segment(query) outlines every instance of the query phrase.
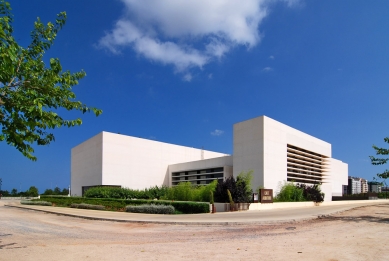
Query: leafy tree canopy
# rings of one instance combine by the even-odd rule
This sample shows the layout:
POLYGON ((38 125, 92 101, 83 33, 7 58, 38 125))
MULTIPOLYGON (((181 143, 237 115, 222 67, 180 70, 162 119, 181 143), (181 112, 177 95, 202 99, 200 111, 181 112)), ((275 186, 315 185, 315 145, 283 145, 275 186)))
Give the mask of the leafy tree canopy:
POLYGON ((86 75, 84 71, 74 73, 63 71, 59 59, 51 58, 48 67, 43 61, 44 54, 53 44, 59 31, 66 22, 66 12, 58 14, 55 23, 48 22, 45 26, 38 17, 34 25, 34 29, 31 33, 31 44, 26 48, 20 46, 12 36, 13 30, 12 24, 13 18, 10 3, 0 0, 0 125, 1 129, 0 136, 0 141, 4 141, 13 146, 29 159, 34 160, 38 159, 32 154, 34 150, 32 145, 47 145, 55 139, 54 135, 46 130, 58 128, 62 126, 72 127, 82 124, 82 119, 66 120, 57 114, 58 109, 65 109, 69 111, 76 110, 83 113, 92 111, 97 116, 103 112, 98 109, 88 107, 80 101, 75 100, 76 96, 72 90, 72 86, 77 85, 79 80, 86 75))
MULTIPOLYGON (((389 158, 377 158, 373 156, 369 156, 371 160, 372 165, 382 165, 387 163, 389 159, 389 158)), ((389 149, 382 148, 376 147, 378 146, 373 145, 373 149, 376 151, 376 155, 389 155, 389 149)), ((385 170, 384 172, 380 173, 377 174, 378 177, 384 179, 385 179, 389 178, 389 170, 385 170)), ((389 137, 387 137, 383 140, 387 143, 389 143, 389 137)))

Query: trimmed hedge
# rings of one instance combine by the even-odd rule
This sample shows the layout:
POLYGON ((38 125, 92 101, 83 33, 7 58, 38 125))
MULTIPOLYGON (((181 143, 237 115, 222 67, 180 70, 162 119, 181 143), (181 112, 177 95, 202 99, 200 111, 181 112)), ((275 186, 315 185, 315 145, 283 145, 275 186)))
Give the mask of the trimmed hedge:
MULTIPOLYGON (((172 205, 176 210, 185 214, 209 213, 209 203, 199 202, 172 201, 158 200, 136 200, 114 199, 97 199, 93 198, 73 197, 53 197, 51 198, 45 197, 44 200, 52 203, 56 206, 65 207, 69 207, 73 204, 80 204, 82 203, 94 205, 100 205, 105 206, 106 210, 120 211, 124 211, 126 206, 129 205, 155 204, 156 205, 172 205)), ((40 198, 33 201, 42 201, 40 198)))
POLYGON ((24 205, 35 205, 48 206, 52 206, 52 203, 51 202, 43 201, 37 201, 25 200, 21 200, 20 203, 24 205))
POLYGON ((162 205, 148 204, 144 204, 142 205, 135 206, 129 205, 131 206, 126 206, 126 211, 129 212, 138 213, 157 214, 174 214, 175 210, 175 208, 171 205, 162 205))
POLYGON ((40 195, 40 198, 52 198, 56 197, 61 198, 66 198, 70 196, 66 195, 42 195, 44 194, 40 195))
POLYGON ((93 187, 86 190, 84 196, 88 198, 104 198, 127 199, 135 199, 133 198, 140 199, 159 199, 166 195, 169 188, 163 186, 159 187, 157 186, 142 190, 136 190, 128 188, 110 187, 106 187, 102 186, 100 187, 93 187))
POLYGON ((70 207, 73 208, 85 209, 100 210, 105 210, 105 206, 99 205, 86 204, 84 203, 78 204, 72 203, 70 207))

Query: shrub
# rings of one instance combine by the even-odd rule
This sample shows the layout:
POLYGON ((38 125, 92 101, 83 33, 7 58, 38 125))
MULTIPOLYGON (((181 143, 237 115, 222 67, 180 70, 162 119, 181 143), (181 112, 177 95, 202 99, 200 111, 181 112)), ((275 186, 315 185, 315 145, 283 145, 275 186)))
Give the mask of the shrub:
POLYGON ((96 205, 83 203, 79 204, 73 203, 69 206, 72 208, 86 209, 101 210, 105 210, 105 206, 100 205, 96 205))
POLYGON ((321 192, 320 186, 317 184, 311 186, 304 184, 298 184, 297 187, 303 190, 303 195, 305 199, 305 200, 314 202, 319 203, 324 201, 324 198, 325 194, 321 192))
POLYGON ((146 204, 141 204, 143 205, 135 206, 131 206, 133 205, 127 206, 126 207, 126 211, 129 212, 138 213, 157 214, 174 214, 175 210, 175 208, 171 205, 164 205, 146 204))
POLYGON ((243 197, 241 201, 246 202, 251 202, 252 198, 252 192, 253 194, 252 187, 253 171, 251 170, 247 172, 243 172, 243 171, 237 176, 237 180, 236 181, 238 189, 242 190, 243 193, 241 193, 243 197))
POLYGON ((51 202, 43 201, 35 201, 25 200, 21 200, 20 203, 24 205, 35 205, 48 206, 52 206, 52 203, 51 202))
POLYGON ((90 188, 85 192, 84 196, 88 198, 106 198, 127 199, 134 199, 132 198, 141 199, 159 199, 163 197, 167 192, 168 188, 164 186, 160 187, 156 186, 148 189, 142 190, 135 190, 127 188, 109 187, 96 187, 90 188))
POLYGON ((305 201, 305 199, 303 193, 303 189, 299 188, 300 187, 295 186, 295 184, 291 182, 284 182, 284 183, 281 187, 279 192, 275 198, 274 197, 274 201, 281 202, 292 202, 305 201))
POLYGON ((232 197, 232 200, 237 203, 247 203, 251 202, 251 191, 249 196, 247 192, 248 191, 245 180, 243 178, 239 178, 239 182, 238 182, 232 177, 228 177, 225 181, 219 180, 215 192, 215 198, 216 202, 223 202, 227 203, 230 202, 228 195, 227 190, 229 190, 232 197))
POLYGON ((163 199, 168 200, 189 201, 206 202, 210 202, 210 192, 214 191, 217 185, 217 180, 213 180, 210 184, 197 186, 192 185, 190 182, 181 182, 176 186, 167 189, 167 192, 163 199))

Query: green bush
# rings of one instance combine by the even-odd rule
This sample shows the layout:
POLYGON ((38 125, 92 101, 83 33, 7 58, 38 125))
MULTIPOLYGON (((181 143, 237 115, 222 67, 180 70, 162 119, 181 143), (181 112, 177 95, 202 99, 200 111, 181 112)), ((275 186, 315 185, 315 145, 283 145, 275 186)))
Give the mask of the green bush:
POLYGON ((295 184, 291 182, 284 182, 284 183, 281 187, 279 192, 275 198, 274 199, 275 202, 293 202, 306 201, 306 200, 303 195, 303 189, 299 188, 300 187, 295 186, 295 184))
POLYGON ((157 214, 174 214, 175 210, 175 208, 171 205, 164 205, 146 204, 141 204, 143 205, 134 206, 132 205, 126 206, 126 211, 129 212, 138 213, 157 214))
POLYGON ((210 192, 215 191, 217 184, 217 180, 215 180, 210 183, 204 186, 204 185, 197 186, 193 185, 189 182, 181 182, 176 186, 167 189, 167 194, 161 199, 170 200, 187 201, 206 202, 210 202, 210 192))
POLYGON ((56 197, 61 198, 66 198, 69 196, 65 195, 40 195, 41 200, 43 198, 52 198, 56 197))
POLYGON ((96 187, 90 188, 85 192, 84 196, 88 198, 105 198, 128 199, 159 199, 163 197, 167 192, 168 188, 164 186, 160 187, 156 186, 148 189, 142 190, 136 190, 127 188, 109 187, 96 187))
POLYGON ((79 204, 73 203, 69 206, 72 208, 86 209, 101 210, 105 210, 105 206, 99 205, 87 204, 83 203, 79 204))
MULTIPOLYGON (((129 205, 155 204, 158 205, 172 205, 176 210, 185 214, 205 213, 209 213, 209 203, 199 202, 187 202, 177 201, 155 200, 136 200, 104 198, 100 199, 94 198, 72 197, 45 197, 44 201, 52 202, 55 206, 64 207, 70 207, 72 203, 79 204, 83 203, 88 204, 105 206, 105 210, 120 211, 124 211, 126 206, 129 205)), ((36 201, 42 201, 42 199, 37 199, 36 201)))
POLYGON ((25 200, 21 200, 20 203, 24 205, 35 205, 48 206, 52 206, 52 203, 51 202, 43 201, 35 201, 25 200))
POLYGON ((297 187, 303 190, 303 195, 304 199, 308 201, 312 201, 318 203, 320 203, 324 201, 324 198, 325 194, 321 192, 320 185, 316 184, 313 185, 299 184, 298 183, 297 187))

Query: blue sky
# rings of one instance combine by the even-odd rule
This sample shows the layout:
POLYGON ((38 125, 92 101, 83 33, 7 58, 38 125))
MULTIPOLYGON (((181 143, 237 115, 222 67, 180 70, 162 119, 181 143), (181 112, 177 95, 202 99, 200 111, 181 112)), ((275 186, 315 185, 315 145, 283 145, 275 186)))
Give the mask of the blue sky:
POLYGON ((54 21, 58 12, 67 11, 68 20, 51 50, 47 51, 46 58, 59 57, 63 68, 74 72, 84 69, 88 75, 74 89, 78 99, 90 106, 102 108, 102 116, 63 112, 63 116, 70 119, 81 117, 84 123, 79 127, 54 129, 56 141, 48 146, 36 148, 37 163, 30 161, 4 142, 0 144, 0 176, 3 180, 2 190, 15 188, 24 191, 34 184, 42 193, 46 188, 67 187, 70 183, 70 149, 102 131, 107 131, 232 154, 232 125, 237 122, 264 115, 331 143, 333 157, 349 164, 349 174, 370 179, 386 167, 371 166, 368 156, 374 153, 372 145, 384 146, 383 138, 388 136, 389 52, 389 0, 366 1, 359 0, 325 1, 292 1, 250 0, 244 1, 200 0, 183 1, 175 0, 124 0, 64 1, 36 0, 32 1, 10 1, 14 16, 14 36, 23 47, 29 44, 29 35, 37 16, 44 22, 54 21))

